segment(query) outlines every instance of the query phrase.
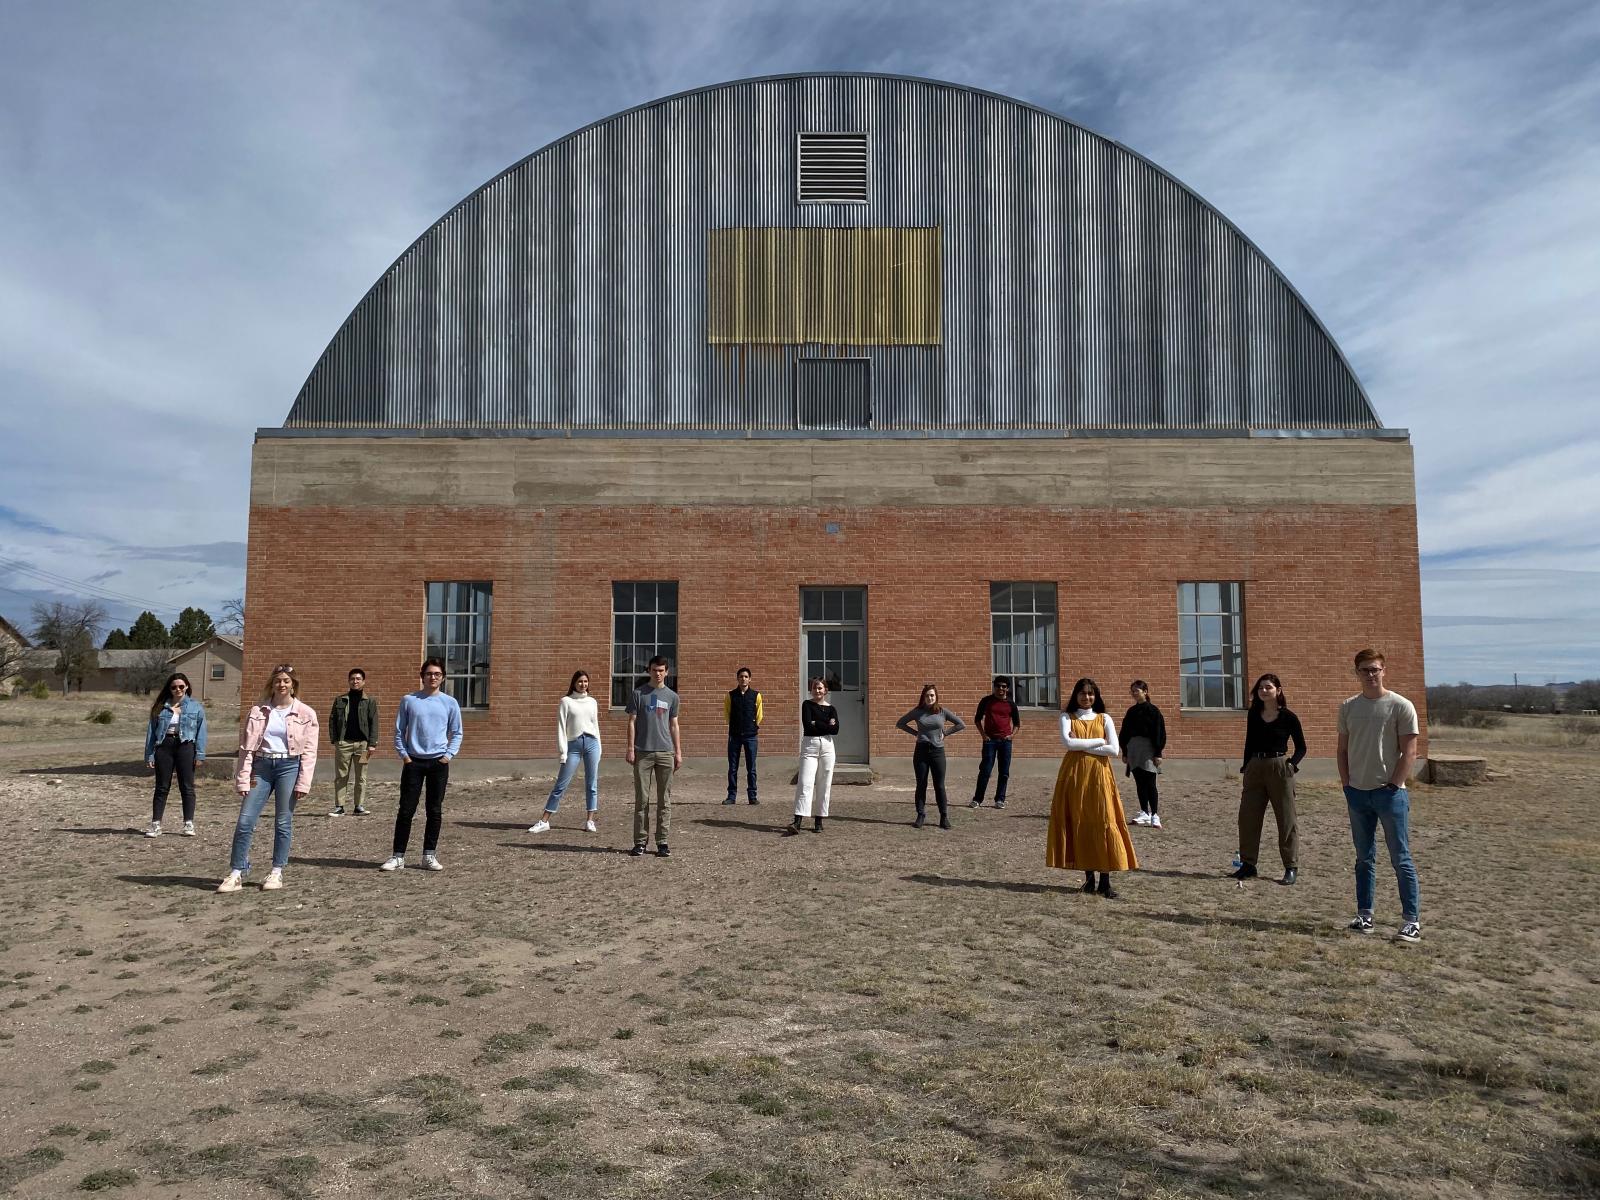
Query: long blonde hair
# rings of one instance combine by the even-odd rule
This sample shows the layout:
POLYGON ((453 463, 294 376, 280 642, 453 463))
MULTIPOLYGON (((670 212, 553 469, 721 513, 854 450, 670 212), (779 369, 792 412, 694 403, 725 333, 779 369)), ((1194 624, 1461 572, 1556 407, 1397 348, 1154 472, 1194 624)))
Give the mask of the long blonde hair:
POLYGON ((298 698, 299 683, 294 674, 294 670, 291 664, 280 664, 272 668, 262 692, 261 697, 263 702, 270 703, 273 698, 273 681, 280 675, 287 675, 291 681, 291 696, 298 698))

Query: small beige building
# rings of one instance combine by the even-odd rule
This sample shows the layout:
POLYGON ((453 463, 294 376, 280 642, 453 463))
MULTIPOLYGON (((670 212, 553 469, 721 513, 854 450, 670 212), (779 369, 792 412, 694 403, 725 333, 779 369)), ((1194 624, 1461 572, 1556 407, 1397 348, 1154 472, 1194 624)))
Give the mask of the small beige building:
POLYGON ((29 640, 13 625, 0 616, 0 689, 8 690, 22 669, 22 656, 31 646, 29 640))
POLYGON ((243 639, 218 633, 208 640, 175 654, 170 661, 171 671, 184 673, 190 681, 194 696, 208 706, 237 706, 240 702, 243 654, 243 639))

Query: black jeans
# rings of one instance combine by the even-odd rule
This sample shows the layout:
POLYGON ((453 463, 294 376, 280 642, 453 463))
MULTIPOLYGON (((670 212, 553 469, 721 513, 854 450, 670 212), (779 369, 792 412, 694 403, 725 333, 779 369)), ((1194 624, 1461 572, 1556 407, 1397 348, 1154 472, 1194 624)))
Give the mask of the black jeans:
POLYGON ((1158 777, 1155 773, 1134 769, 1132 773, 1135 783, 1141 810, 1152 815, 1157 814, 1158 798, 1157 781, 1158 777))
POLYGON ((394 832, 393 853, 403 857, 409 842, 413 818, 425 785, 426 791, 425 808, 426 814, 423 850, 426 855, 436 851, 442 824, 443 803, 448 781, 449 765, 440 758, 430 759, 413 758, 402 766, 399 801, 394 832))
POLYGON ((973 799, 973 803, 982 803, 990 776, 997 763, 999 768, 998 782, 995 800, 996 805, 1003 805, 1006 800, 1012 753, 1012 741, 1006 738, 986 738, 983 743, 982 756, 973 799))
POLYGON ((927 784, 930 773, 932 774, 936 801, 941 817, 947 812, 947 798, 945 789, 946 757, 943 747, 936 747, 919 740, 915 748, 913 762, 916 779, 915 805, 918 814, 925 813, 927 784))
POLYGON ((173 778, 176 773, 182 803, 183 819, 190 822, 194 819, 196 806, 194 780, 196 755, 196 745, 193 741, 180 742, 173 738, 165 738, 157 744, 154 753, 156 777, 152 803, 152 821, 158 822, 162 820, 173 778))
POLYGON ((728 801, 737 800, 739 759, 742 751, 747 769, 748 799, 754 803, 757 799, 756 761, 758 746, 758 737, 755 733, 747 735, 730 733, 728 739, 728 801))

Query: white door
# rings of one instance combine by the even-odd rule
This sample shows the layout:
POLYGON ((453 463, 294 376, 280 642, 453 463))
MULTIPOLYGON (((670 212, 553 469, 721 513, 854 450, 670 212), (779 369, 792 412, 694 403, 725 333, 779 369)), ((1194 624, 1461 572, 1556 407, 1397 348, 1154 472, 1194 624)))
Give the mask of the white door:
POLYGON ((868 761, 867 713, 866 588, 859 587, 801 588, 801 630, 800 645, 802 690, 809 699, 809 679, 819 676, 828 682, 831 703, 838 709, 840 728, 834 742, 838 762, 864 763, 868 761))

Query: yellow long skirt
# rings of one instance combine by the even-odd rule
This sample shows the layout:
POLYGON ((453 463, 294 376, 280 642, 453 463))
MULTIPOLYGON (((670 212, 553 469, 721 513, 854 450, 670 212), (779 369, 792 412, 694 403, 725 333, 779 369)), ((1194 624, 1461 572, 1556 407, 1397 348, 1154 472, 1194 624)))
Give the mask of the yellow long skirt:
POLYGON ((1138 864, 1109 759, 1074 750, 1064 755, 1055 786, 1047 835, 1047 865, 1056 868, 1089 871, 1125 871, 1137 869, 1138 864))

